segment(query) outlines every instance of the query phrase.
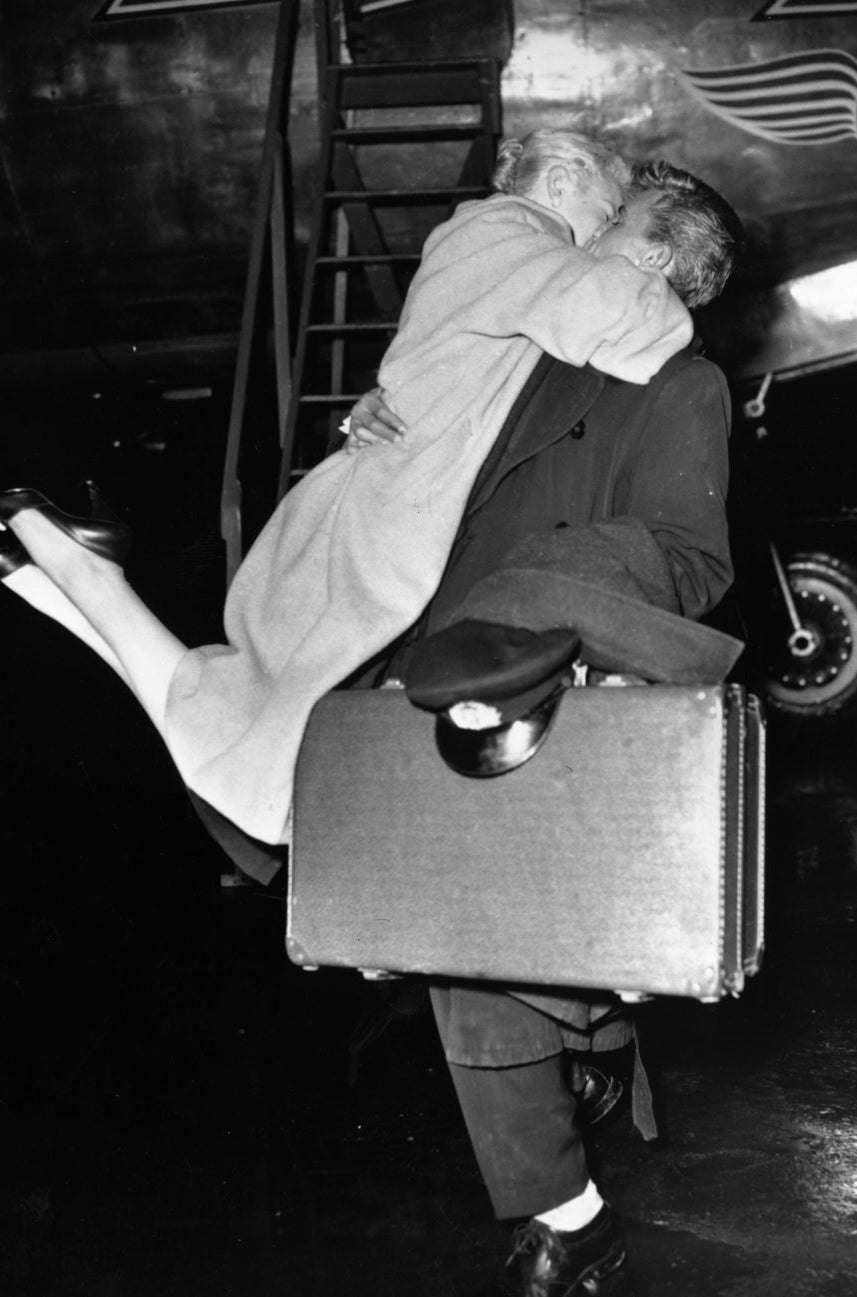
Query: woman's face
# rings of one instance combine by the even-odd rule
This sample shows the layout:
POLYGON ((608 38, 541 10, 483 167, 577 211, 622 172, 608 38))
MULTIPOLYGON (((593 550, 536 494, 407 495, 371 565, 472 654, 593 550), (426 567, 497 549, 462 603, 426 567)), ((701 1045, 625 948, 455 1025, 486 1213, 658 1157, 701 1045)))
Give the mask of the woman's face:
POLYGON ((622 190, 616 182, 605 177, 597 177, 591 181, 587 188, 578 190, 573 182, 563 194, 559 211, 571 227, 576 245, 582 247, 598 232, 607 229, 619 216, 624 199, 622 190))

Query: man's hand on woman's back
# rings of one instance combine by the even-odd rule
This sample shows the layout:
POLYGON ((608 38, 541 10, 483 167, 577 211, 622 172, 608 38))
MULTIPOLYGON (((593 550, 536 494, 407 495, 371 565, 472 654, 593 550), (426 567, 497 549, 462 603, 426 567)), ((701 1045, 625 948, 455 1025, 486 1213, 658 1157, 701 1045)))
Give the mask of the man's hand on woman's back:
POLYGON ((382 388, 376 387, 363 395, 353 407, 344 428, 347 438, 344 448, 349 454, 366 446, 383 442, 394 443, 400 440, 406 430, 405 425, 388 404, 385 399, 386 394, 382 388))

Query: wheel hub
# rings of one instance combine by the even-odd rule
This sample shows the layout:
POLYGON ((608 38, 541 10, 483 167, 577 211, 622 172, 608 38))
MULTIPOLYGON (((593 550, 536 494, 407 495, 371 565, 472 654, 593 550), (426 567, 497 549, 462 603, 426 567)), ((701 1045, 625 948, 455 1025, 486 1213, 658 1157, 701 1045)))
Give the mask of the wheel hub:
POLYGON ((788 647, 791 654, 794 658, 808 658, 818 651, 820 644, 819 636, 813 627, 802 627, 792 632, 788 639, 788 647))
POLYGON ((785 688, 798 691, 828 684, 835 679, 851 657, 853 642, 847 617, 840 605, 821 592, 805 589, 796 592, 796 604, 802 626, 790 634, 786 643, 787 654, 771 665, 771 675, 785 688))

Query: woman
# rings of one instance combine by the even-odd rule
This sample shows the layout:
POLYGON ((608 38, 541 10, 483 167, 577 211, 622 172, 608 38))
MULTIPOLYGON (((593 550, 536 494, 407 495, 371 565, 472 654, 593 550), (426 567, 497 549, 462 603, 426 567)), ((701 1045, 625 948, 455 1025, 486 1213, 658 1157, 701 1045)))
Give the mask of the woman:
POLYGON ((0 496, 0 520, 14 535, 2 560, 6 585, 82 638, 125 679, 156 726, 187 785, 251 836, 272 843, 288 840, 293 770, 306 721, 314 702, 411 625, 435 591, 472 481, 517 394, 542 351, 635 382, 646 382, 691 336, 690 318, 659 272, 636 269, 621 256, 598 262, 582 246, 618 215, 632 170, 620 155, 573 132, 546 129, 501 147, 492 198, 464 205, 429 237, 396 334, 378 376, 410 430, 405 442, 377 444, 356 457, 341 451, 322 463, 281 503, 237 574, 224 609, 227 644, 188 651, 148 610, 125 581, 121 566, 129 536, 117 525, 69 518, 32 490, 10 490, 0 496))

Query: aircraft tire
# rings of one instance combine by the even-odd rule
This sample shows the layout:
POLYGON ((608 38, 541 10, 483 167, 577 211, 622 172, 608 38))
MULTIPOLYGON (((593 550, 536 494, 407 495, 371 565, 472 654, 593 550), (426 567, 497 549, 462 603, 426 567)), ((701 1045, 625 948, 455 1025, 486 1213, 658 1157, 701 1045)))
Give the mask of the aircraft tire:
POLYGON ((778 591, 765 627, 762 654, 763 669, 760 690, 770 711, 800 722, 823 722, 831 724, 857 713, 857 567, 834 555, 818 550, 784 556, 783 562, 803 632, 795 632, 786 612, 782 594, 778 591))

